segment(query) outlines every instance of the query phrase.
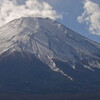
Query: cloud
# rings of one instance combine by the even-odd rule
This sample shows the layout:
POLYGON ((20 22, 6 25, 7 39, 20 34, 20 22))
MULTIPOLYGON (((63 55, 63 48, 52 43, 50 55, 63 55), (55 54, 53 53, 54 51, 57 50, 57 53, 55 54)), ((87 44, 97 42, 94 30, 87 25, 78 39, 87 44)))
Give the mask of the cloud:
POLYGON ((100 8, 99 4, 95 3, 90 0, 86 0, 84 3, 84 8, 83 6, 84 11, 81 16, 78 16, 78 22, 81 23, 85 23, 88 27, 89 31, 93 34, 100 35, 100 8))
POLYGON ((1 0, 0 2, 2 1, 0 8, 0 26, 1 26, 14 19, 22 17, 29 17, 27 16, 36 17, 44 17, 42 18, 48 17, 52 19, 55 19, 62 18, 62 15, 58 14, 53 8, 53 7, 46 2, 35 0, 29 0, 25 1, 25 4, 21 4, 21 5, 16 4, 16 2, 15 2, 16 0, 10 1, 12 0, 1 0))

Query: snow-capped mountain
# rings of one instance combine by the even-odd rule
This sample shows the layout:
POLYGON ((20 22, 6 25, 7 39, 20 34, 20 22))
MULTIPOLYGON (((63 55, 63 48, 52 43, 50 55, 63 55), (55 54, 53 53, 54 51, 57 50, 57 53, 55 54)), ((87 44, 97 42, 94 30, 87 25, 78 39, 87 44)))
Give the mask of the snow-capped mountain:
MULTIPOLYGON (((48 74, 51 70, 53 74, 50 75, 58 74, 62 76, 60 77, 64 77, 62 84, 64 83, 64 79, 66 79, 73 83, 77 79, 79 83, 84 74, 88 75, 90 72, 90 77, 94 76, 94 79, 98 74, 99 73, 95 72, 100 70, 100 44, 99 44, 88 39, 76 33, 68 28, 67 28, 54 20, 47 18, 42 18, 22 17, 24 18, 16 19, 12 21, 0 28, 0 56, 1 54, 0 63, 1 61, 0 66, 7 66, 8 68, 12 66, 11 63, 12 60, 13 66, 17 66, 19 69, 20 64, 24 61, 23 59, 27 59, 28 56, 33 62, 37 63, 41 62, 42 67, 43 66, 47 66, 49 71, 48 70, 48 74), (14 63, 13 58, 17 56, 17 60, 20 59, 20 63, 19 62, 15 63, 14 63), (35 60, 32 60, 34 58, 35 56, 35 60), (7 63, 9 65, 4 65, 7 63), (96 75, 94 74, 97 73, 96 75)), ((28 63, 28 65, 23 65, 21 66, 26 66, 30 68, 29 66, 36 66, 33 64, 34 65, 28 63)), ((39 68, 40 65, 35 65, 39 68)), ((36 71, 40 71, 39 69, 36 71)), ((85 80, 85 76, 84 79, 82 80, 85 80)), ((100 78, 99 76, 98 81, 100 78)))

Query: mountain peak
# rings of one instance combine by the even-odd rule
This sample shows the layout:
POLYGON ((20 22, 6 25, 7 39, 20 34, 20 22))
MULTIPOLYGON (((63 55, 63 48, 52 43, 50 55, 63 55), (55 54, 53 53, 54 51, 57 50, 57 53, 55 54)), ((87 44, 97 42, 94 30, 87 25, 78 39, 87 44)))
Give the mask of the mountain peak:
POLYGON ((72 78, 63 72, 61 69, 57 68, 56 63, 55 65, 54 59, 58 59, 62 61, 70 63, 73 68, 73 65, 75 70, 75 65, 79 60, 80 62, 84 59, 90 59, 90 57, 96 60, 95 61, 94 63, 92 61, 92 60, 88 62, 88 65, 84 65, 86 66, 90 66, 89 64, 92 63, 91 65, 94 66, 94 64, 95 63, 98 68, 98 60, 100 60, 98 54, 100 54, 100 45, 76 33, 65 27, 59 23, 51 19, 47 18, 40 18, 26 17, 22 17, 22 18, 14 20, 10 22, 4 26, 0 28, 0 54, 4 53, 5 52, 10 51, 9 53, 16 51, 22 52, 21 51, 27 52, 31 54, 33 54, 42 61, 49 65, 52 70, 60 73, 72 80, 72 78), (95 47, 95 51, 94 49, 95 47), (84 57, 83 55, 84 53, 84 57))

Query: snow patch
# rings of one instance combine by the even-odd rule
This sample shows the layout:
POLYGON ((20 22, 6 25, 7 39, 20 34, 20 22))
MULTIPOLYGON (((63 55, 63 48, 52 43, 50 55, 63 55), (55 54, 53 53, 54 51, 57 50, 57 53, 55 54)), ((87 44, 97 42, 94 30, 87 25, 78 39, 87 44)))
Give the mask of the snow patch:
POLYGON ((72 67, 75 71, 76 67, 74 64, 72 67))
POLYGON ((94 70, 90 67, 86 65, 84 65, 84 67, 92 71, 96 71, 94 70))
POLYGON ((48 55, 49 60, 51 61, 51 65, 49 65, 52 70, 56 72, 58 72, 65 76, 72 81, 74 79, 72 78, 63 72, 61 69, 57 68, 56 64, 55 63, 52 59, 52 57, 51 59, 48 55))

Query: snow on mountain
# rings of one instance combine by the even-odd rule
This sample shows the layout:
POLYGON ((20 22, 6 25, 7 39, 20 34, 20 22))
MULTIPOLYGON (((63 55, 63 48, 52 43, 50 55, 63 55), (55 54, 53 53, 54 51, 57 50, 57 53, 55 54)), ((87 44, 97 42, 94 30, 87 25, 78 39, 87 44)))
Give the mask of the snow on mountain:
POLYGON ((62 69, 57 68, 56 64, 53 59, 57 59, 62 61, 70 63, 73 69, 77 69, 77 68, 75 65, 75 63, 79 61, 76 60, 76 56, 80 61, 86 59, 88 60, 88 65, 84 65, 84 67, 89 69, 89 70, 93 71, 93 69, 91 68, 95 67, 100 68, 100 61, 99 63, 100 57, 100 44, 94 42, 74 32, 55 21, 48 18, 42 18, 22 17, 24 18, 16 19, 12 21, 0 28, 0 54, 1 54, 7 51, 11 51, 9 53, 16 51, 23 52, 21 51, 27 52, 33 54, 37 57, 42 61, 49 65, 52 70, 60 73, 67 77, 71 80, 73 80, 71 77, 64 73, 62 69), (91 58, 93 59, 90 59, 91 58))

